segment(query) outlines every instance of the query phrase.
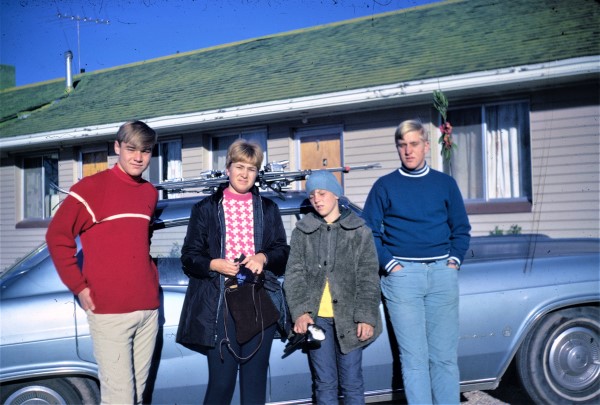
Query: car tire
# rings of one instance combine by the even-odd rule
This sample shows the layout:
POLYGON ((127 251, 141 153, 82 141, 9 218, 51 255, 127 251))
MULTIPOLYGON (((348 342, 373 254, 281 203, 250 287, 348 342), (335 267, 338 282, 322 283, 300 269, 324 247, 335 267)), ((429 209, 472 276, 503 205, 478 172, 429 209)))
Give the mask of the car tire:
POLYGON ((534 402, 540 404, 600 404, 600 309, 596 307, 578 307, 558 311, 547 315, 539 323, 526 337, 517 354, 517 367, 522 385, 534 402))
POLYGON ((98 386, 95 381, 85 378, 69 377, 71 378, 59 378, 34 380, 24 383, 7 384, 2 386, 1 394, 2 404, 7 405, 16 405, 29 403, 42 404, 62 404, 66 405, 77 404, 96 404, 100 403, 100 392, 98 386))

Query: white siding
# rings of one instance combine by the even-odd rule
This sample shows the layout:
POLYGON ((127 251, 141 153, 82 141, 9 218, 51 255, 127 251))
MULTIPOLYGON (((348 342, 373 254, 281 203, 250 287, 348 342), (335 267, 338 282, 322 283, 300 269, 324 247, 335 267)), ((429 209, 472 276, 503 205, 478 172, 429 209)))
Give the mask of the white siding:
POLYGON ((593 86, 589 88, 558 89, 535 95, 532 99, 530 117, 531 129, 533 195, 533 212, 525 214, 499 214, 470 216, 475 235, 486 235, 497 226, 505 231, 513 224, 520 226, 523 233, 537 232, 556 237, 600 237, 600 135, 598 123, 600 111, 593 86))
POLYGON ((295 162, 289 157, 292 153, 291 148, 291 141, 290 128, 287 126, 274 126, 269 128, 268 133, 267 150, 267 156, 268 162, 263 162, 263 164, 270 163, 276 161, 289 160, 290 162, 288 168, 293 170, 297 169, 295 162))
POLYGON ((16 203, 17 170, 14 159, 10 158, 2 158, 0 167, 0 246, 2 247, 0 255, 0 271, 14 262, 19 256, 18 250, 19 248, 19 242, 13 237, 15 224, 17 220, 16 203))
POLYGON ((344 175, 347 197, 359 206, 363 206, 369 192, 376 179, 396 169, 400 166, 399 156, 395 147, 394 135, 397 125, 404 120, 419 118, 425 123, 429 121, 430 106, 422 106, 416 107, 409 107, 369 112, 361 114, 355 114, 345 117, 344 144, 344 165, 355 166, 366 164, 377 163, 381 165, 381 169, 362 170, 348 173, 344 175))
MULTIPOLYGON (((473 236, 486 235, 497 227, 505 231, 514 225, 521 227, 523 233, 538 232, 554 237, 600 237, 600 137, 598 120, 600 116, 596 86, 589 85, 565 87, 529 94, 531 108, 530 119, 531 132, 533 208, 531 212, 470 215, 473 236)), ((351 166, 379 162, 382 168, 344 174, 345 191, 347 196, 359 206, 363 206, 370 188, 377 178, 398 168, 400 163, 393 139, 396 126, 405 119, 418 118, 430 124, 431 140, 431 152, 427 159, 433 168, 440 167, 436 115, 430 103, 417 106, 400 106, 378 111, 357 112, 352 114, 310 117, 308 126, 337 125, 343 127, 343 163, 351 166)), ((0 272, 43 241, 46 228, 15 229, 15 225, 20 219, 20 170, 14 157, 3 157, 1 161, 0 178, 0 272)), ((299 170, 293 136, 294 130, 306 126, 299 120, 268 124, 268 161, 289 160, 289 170, 299 170)), ((207 136, 198 131, 182 134, 183 177, 196 177, 210 166, 207 136)), ((78 179, 76 155, 73 149, 61 150, 59 169, 59 182, 61 187, 67 189, 78 179)), ((110 156, 108 165, 113 166, 116 156, 110 156)), ((516 99, 528 98, 528 94, 517 94, 516 99)), ((291 229, 293 222, 286 225, 291 229)))
POLYGON ((203 136, 197 133, 183 134, 182 143, 182 176, 185 178, 191 178, 198 177, 202 171, 209 169, 204 163, 205 159, 208 161, 208 156, 205 156, 204 152, 205 150, 203 146, 203 136))

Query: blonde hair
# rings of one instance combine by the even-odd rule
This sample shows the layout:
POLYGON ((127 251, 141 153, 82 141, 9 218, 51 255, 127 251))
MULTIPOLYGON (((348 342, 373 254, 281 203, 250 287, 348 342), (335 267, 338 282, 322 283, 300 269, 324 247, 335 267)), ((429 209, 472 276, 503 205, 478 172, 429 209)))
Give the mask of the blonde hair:
POLYGON ((123 142, 131 144, 137 147, 151 148, 157 143, 157 135, 155 131, 142 121, 128 121, 121 125, 116 135, 116 139, 119 144, 123 142))
POLYGON ((395 143, 399 140, 403 140, 405 134, 415 131, 420 133, 420 137, 422 141, 427 142, 429 141, 429 136, 428 132, 423 124, 418 120, 406 120, 401 122, 397 128, 395 134, 395 143))
POLYGON ((226 160, 226 168, 229 168, 232 163, 241 162, 252 164, 258 169, 261 167, 263 159, 263 153, 262 149, 258 144, 241 139, 234 142, 228 149, 226 160))

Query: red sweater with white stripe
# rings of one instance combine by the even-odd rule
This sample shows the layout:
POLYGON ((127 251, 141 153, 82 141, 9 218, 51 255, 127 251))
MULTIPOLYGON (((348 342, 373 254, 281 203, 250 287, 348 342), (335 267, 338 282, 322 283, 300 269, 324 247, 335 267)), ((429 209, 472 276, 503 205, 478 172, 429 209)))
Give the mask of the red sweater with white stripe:
POLYGON ((112 168, 84 178, 73 186, 49 225, 46 238, 51 256, 62 281, 76 295, 88 286, 95 305, 94 313, 107 314, 125 313, 140 310, 155 309, 159 307, 159 286, 157 269, 149 254, 150 224, 156 206, 158 195, 156 189, 144 180, 137 182, 116 165, 112 168), (75 255, 77 251, 76 238, 79 234, 85 259, 81 270, 75 255))

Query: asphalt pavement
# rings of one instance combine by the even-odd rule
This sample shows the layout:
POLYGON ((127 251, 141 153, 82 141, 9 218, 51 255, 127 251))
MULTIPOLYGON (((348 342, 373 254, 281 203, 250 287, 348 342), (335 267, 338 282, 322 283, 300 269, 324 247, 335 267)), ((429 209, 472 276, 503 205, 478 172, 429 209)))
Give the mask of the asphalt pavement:
POLYGON ((499 405, 503 404, 518 405, 533 405, 534 403, 529 397, 520 382, 515 368, 511 366, 507 371, 503 377, 498 388, 494 390, 486 391, 477 391, 461 393, 461 404, 478 405, 499 405))
MULTIPOLYGON (((465 392, 461 394, 461 400, 460 404, 475 405, 535 405, 522 387, 519 381, 515 370, 511 367, 505 374, 498 388, 494 390, 484 391, 477 391, 465 392)), ((392 401, 378 402, 377 405, 403 405, 407 404, 406 400, 402 398, 392 401)))

